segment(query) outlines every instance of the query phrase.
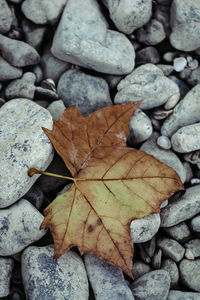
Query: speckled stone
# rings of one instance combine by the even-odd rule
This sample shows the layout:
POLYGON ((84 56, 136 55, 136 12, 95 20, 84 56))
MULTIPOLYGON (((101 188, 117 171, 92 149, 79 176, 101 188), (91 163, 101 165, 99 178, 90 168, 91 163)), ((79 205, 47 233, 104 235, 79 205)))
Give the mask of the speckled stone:
POLYGON ((185 251, 184 247, 181 246, 176 240, 167 238, 166 237, 162 237, 157 240, 157 246, 161 248, 163 252, 164 255, 172 259, 176 262, 178 262, 183 258, 185 251))
POLYGON ((135 52, 131 43, 125 35, 119 32, 108 29, 108 25, 104 17, 96 0, 68 0, 55 34, 51 51, 58 59, 101 72, 109 74, 121 75, 129 73, 133 70, 135 61, 135 52))
POLYGON ((9 31, 11 26, 12 20, 12 14, 6 1, 4 0, 0 0, 0 33, 5 33, 9 31))
POLYGON ((192 219, 190 225, 193 231, 196 232, 200 232, 200 215, 197 216, 193 218, 192 219))
POLYGON ((200 293, 190 292, 174 290, 170 290, 169 293, 167 300, 200 300, 200 293))
POLYGON ((165 232, 171 237, 177 241, 181 243, 186 241, 191 237, 191 233, 188 226, 185 222, 182 222, 178 224, 171 227, 165 227, 165 232))
POLYGON ((25 37, 25 41, 34 48, 37 49, 39 49, 46 33, 47 33, 47 28, 44 26, 40 26, 33 23, 24 18, 22 21, 22 27, 25 37))
POLYGON ((147 273, 150 273, 148 272, 152 271, 152 269, 150 265, 145 263, 141 261, 138 261, 134 260, 133 269, 133 273, 134 279, 136 279, 147 273))
POLYGON ((13 259, 9 258, 0 257, 0 297, 7 297, 10 293, 10 282, 12 274, 13 264, 14 266, 13 259))
POLYGON ((16 79, 22 76, 23 72, 21 68, 19 68, 15 67, 10 64, 0 55, 0 81, 2 81, 2 82, 14 79, 16 79))
POLYGON ((51 299, 58 300, 74 299, 88 300, 89 292, 88 287, 88 283, 85 268, 81 258, 74 252, 70 251, 64 254, 58 259, 53 259, 53 255, 54 249, 52 244, 44 247, 29 246, 22 254, 22 277, 27 299, 42 299, 47 300, 51 299))
POLYGON ((39 240, 46 232, 46 230, 40 230, 39 228, 44 218, 42 214, 31 204, 25 199, 21 199, 20 201, 13 205, 8 208, 0 210, 0 226, 2 234, 0 240, 0 255, 5 256, 15 254, 22 250, 29 245, 35 241, 39 240))
POLYGON ((200 259, 192 260, 183 259, 180 263, 179 267, 180 275, 181 282, 187 287, 194 291, 199 292, 200 292, 200 284, 199 286, 200 278, 200 259))
POLYGON ((88 277, 95 295, 95 300, 111 300, 116 299, 131 300, 135 300, 129 288, 124 279, 122 271, 118 268, 107 263, 101 260, 96 257, 89 254, 85 254, 84 259, 88 277))
POLYGON ((49 112, 30 100, 20 98, 11 100, 5 104, 3 106, 0 110, 0 126, 1 130, 0 135, 1 152, 0 161, 0 207, 6 207, 15 202, 25 194, 39 177, 37 174, 32 177, 28 177, 28 170, 32 167, 39 169, 45 169, 49 165, 53 158, 53 148, 48 138, 43 131, 41 127, 45 127, 52 130, 52 118, 49 112))
POLYGON ((137 34, 137 39, 140 40, 138 41, 147 45, 155 45, 161 42, 165 39, 166 35, 164 27, 162 23, 156 19, 152 18, 145 26, 138 29, 137 34))
POLYGON ((149 63, 156 64, 159 62, 160 62, 160 56, 156 48, 151 46, 143 48, 136 52, 136 59, 135 61, 137 66, 143 64, 149 63))
POLYGON ((59 120, 59 119, 64 111, 66 107, 65 106, 63 101, 61 100, 56 100, 58 101, 53 101, 48 107, 47 109, 51 114, 54 120, 59 120))
POLYGON ((164 259, 162 262, 161 268, 169 273, 170 277, 170 288, 174 288, 177 287, 179 280, 179 271, 177 266, 175 262, 171 259, 164 259))
MULTIPOLYGON (((192 254, 193 255, 193 259, 199 257, 200 257, 200 239, 196 238, 198 239, 193 239, 184 244, 185 249, 186 247, 186 252, 189 250, 192 254)), ((187 256, 187 252, 186 254, 185 252, 185 256, 189 259, 187 256)))

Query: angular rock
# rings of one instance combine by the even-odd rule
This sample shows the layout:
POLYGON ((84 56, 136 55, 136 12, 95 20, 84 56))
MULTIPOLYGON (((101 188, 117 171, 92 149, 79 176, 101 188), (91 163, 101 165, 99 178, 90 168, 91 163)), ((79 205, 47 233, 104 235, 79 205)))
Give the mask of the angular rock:
POLYGON ((82 114, 89 114, 94 111, 106 106, 112 105, 112 102, 110 98, 109 89, 107 82, 103 79, 98 77, 91 76, 77 70, 67 70, 61 77, 58 82, 57 91, 59 96, 67 107, 69 106, 76 105, 82 114))
POLYGON ((118 92, 115 97, 114 101, 115 103, 134 102, 141 100, 143 101, 140 106, 140 108, 145 110, 154 108, 155 107, 163 105, 169 99, 174 95, 179 93, 178 86, 171 80, 164 76, 163 72, 159 68, 152 64, 145 64, 135 69, 132 73, 128 75, 118 84, 117 88, 118 92))
POLYGON ((159 63, 160 59, 160 56, 156 48, 154 47, 149 46, 149 47, 144 48, 136 52, 136 58, 135 62, 137 66, 138 65, 149 63, 155 64, 159 63))
POLYGON ((185 251, 184 247, 183 247, 175 240, 163 237, 160 237, 157 242, 157 246, 161 248, 165 256, 170 258, 176 262, 178 262, 183 258, 185 251))
POLYGON ((45 26, 39 26, 31 22, 26 19, 25 18, 22 22, 22 28, 25 35, 25 38, 26 42, 34 48, 37 49, 39 48, 43 40, 45 33, 47 29, 45 26))
POLYGON ((173 113, 163 124, 161 128, 161 134, 166 136, 170 136, 170 137, 180 128, 184 126, 193 124, 197 122, 200 122, 200 113, 199 115, 200 107, 199 95, 200 91, 200 84, 198 84, 187 93, 183 100, 180 101, 176 106, 173 113))
POLYGON ((152 2, 149 0, 144 1, 140 0, 129 0, 121 1, 103 0, 103 2, 107 7, 110 13, 110 17, 115 24, 119 31, 123 32, 126 34, 130 34, 136 29, 141 27, 142 26, 149 20, 151 16, 152 2))
POLYGON ((187 257, 188 249, 191 254, 192 252, 193 257, 195 258, 200 257, 200 239, 193 239, 188 242, 184 244, 184 246, 186 249, 185 255, 187 259, 188 258, 189 260, 189 257, 187 257))
POLYGON ((54 248, 52 244, 44 247, 29 246, 22 254, 22 277, 27 299, 52 299, 56 300, 75 299, 87 300, 89 295, 87 277, 84 265, 81 258, 74 252, 70 251, 64 254, 58 259, 53 259, 54 248))
POLYGON ((12 23, 12 14, 6 1, 4 0, 0 0, 0 33, 5 33, 9 31, 12 23))
POLYGON ((35 89, 35 85, 34 85, 36 77, 34 73, 28 72, 27 72, 19 79, 17 79, 13 81, 6 87, 5 94, 7 99, 19 98, 23 98, 32 99, 34 98, 35 89))
POLYGON ((0 207, 6 207, 15 202, 25 194, 39 177, 37 174, 32 177, 28 177, 28 170, 32 167, 39 169, 45 169, 49 165, 53 158, 53 148, 48 138, 44 133, 41 127, 52 129, 52 118, 49 112, 33 102, 33 101, 21 98, 11 100, 5 104, 3 106, 0 110, 0 129, 1 127, 0 136, 1 151, 0 162, 0 207))
POLYGON ((96 257, 89 254, 84 254, 84 260, 87 272, 88 277, 95 295, 95 300, 111 300, 116 299, 131 300, 135 300, 129 288, 124 279, 122 271, 118 268, 107 263, 101 260, 96 257))
POLYGON ((81 66, 101 72, 111 74, 121 75, 129 73, 133 70, 134 66, 135 54, 134 49, 131 43, 124 34, 109 29, 107 24, 96 0, 85 0, 84 2, 81 0, 68 0, 65 7, 62 17, 55 34, 51 51, 59 59, 81 66))
POLYGON ((135 298, 138 300, 166 300, 167 298, 170 286, 170 278, 169 273, 164 270, 156 270, 148 273, 135 280, 131 286, 131 289, 135 298))
POLYGON ((152 18, 144 27, 138 29, 137 34, 137 39, 140 40, 138 41, 147 45, 155 45, 161 42, 165 39, 166 36, 163 24, 159 21, 155 19, 152 18))
POLYGON ((25 16, 30 20, 37 24, 45 24, 49 23, 53 24, 57 22, 61 13, 62 12, 66 2, 66 0, 56 0, 56 2, 51 1, 47 0, 46 1, 34 0, 25 0, 22 5, 21 9, 25 16))
POLYGON ((174 290, 170 290, 169 293, 167 300, 200 300, 200 293, 190 292, 174 290))
POLYGON ((58 101, 53 101, 48 107, 47 109, 51 114, 54 120, 59 120, 60 117, 64 111, 66 107, 65 106, 62 100, 56 100, 58 101))
POLYGON ((0 55, 0 81, 2 81, 2 82, 14 79, 16 79, 22 76, 23 72, 22 73, 22 69, 18 68, 15 67, 10 64, 0 55))
POLYGON ((180 274, 180 278, 183 284, 187 287, 194 291, 199 292, 200 292, 200 284, 199 286, 200 278, 200 259, 192 260, 183 259, 180 264, 179 267, 180 274))
POLYGON ((0 257, 0 297, 7 297, 10 293, 10 282, 12 275, 12 271, 14 263, 13 264, 13 259, 9 258, 0 257))
POLYGON ((200 232, 200 215, 197 216, 193 218, 192 219, 190 224, 191 228, 194 232, 200 232))
POLYGON ((40 57, 38 53, 33 47, 26 43, 18 40, 11 39, 7 37, 0 34, 0 49, 2 53, 2 56, 12 65, 16 67, 22 67, 36 64, 40 61, 40 57))
POLYGON ((147 264, 141 261, 138 261, 134 260, 133 271, 133 275, 135 280, 145 274, 151 272, 149 271, 153 271, 152 270, 149 264, 147 264))
POLYGON ((171 237, 177 241, 181 243, 185 242, 186 241, 191 237, 191 233, 188 226, 185 222, 182 222, 178 224, 171 227, 166 227, 164 228, 166 233, 171 237))
POLYGON ((194 216, 200 212, 200 200, 199 196, 200 190, 200 186, 198 185, 186 189, 186 191, 184 195, 178 199, 173 201, 166 206, 166 207, 162 209, 160 214, 161 218, 161 227, 170 227, 180 223, 183 221, 187 220, 194 216))
POLYGON ((44 217, 36 208, 25 199, 21 199, 20 201, 13 205, 8 208, 0 210, 0 226, 2 234, 0 241, 0 256, 8 256, 19 252, 32 243, 40 239, 46 232, 46 230, 41 230, 39 229, 44 217))
POLYGON ((176 264, 173 260, 169 259, 165 259, 162 261, 162 265, 161 268, 169 273, 170 277, 170 288, 174 288, 177 287, 179 280, 179 272, 178 268, 176 264))

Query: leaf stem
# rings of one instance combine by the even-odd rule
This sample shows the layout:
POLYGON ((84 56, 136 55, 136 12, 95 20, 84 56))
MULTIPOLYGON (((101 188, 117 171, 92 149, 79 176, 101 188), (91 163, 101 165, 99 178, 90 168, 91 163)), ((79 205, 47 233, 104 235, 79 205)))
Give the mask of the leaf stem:
POLYGON ((31 177, 36 174, 39 174, 51 176, 55 177, 60 178, 71 180, 75 182, 77 180, 74 178, 70 177, 56 174, 44 171, 43 171, 36 169, 32 168, 30 169, 29 169, 28 173, 29 177, 31 177))

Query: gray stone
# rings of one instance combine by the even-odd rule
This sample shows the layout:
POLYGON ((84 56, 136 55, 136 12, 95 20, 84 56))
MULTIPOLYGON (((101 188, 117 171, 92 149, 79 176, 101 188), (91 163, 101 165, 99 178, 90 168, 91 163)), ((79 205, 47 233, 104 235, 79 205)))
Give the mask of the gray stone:
POLYGON ((200 163, 200 150, 196 150, 198 151, 194 151, 189 153, 184 154, 184 159, 185 161, 190 163, 192 164, 196 164, 200 163))
POLYGON ((44 196, 42 191, 38 185, 36 184, 34 184, 30 189, 24 196, 25 199, 27 200, 34 206, 39 210, 39 209, 42 205, 43 204, 44 196))
POLYGON ((157 0, 158 3, 162 5, 170 6, 172 1, 173 0, 157 0))
POLYGON ((38 100, 34 101, 35 103, 42 107, 46 109, 49 105, 49 102, 46 100, 38 100))
POLYGON ((149 256, 149 257, 153 257, 154 254, 156 249, 156 235, 154 235, 152 239, 150 241, 143 243, 143 247, 145 251, 149 256))
POLYGON ((0 0, 0 33, 5 33, 9 31, 12 23, 12 14, 6 1, 4 0, 0 0))
POLYGON ((162 265, 161 268, 169 273, 170 277, 170 288, 176 288, 178 286, 179 278, 179 272, 178 268, 176 264, 173 260, 169 259, 165 259, 162 261, 162 265))
POLYGON ((173 0, 171 7, 171 18, 170 22, 171 24, 172 32, 170 36, 170 42, 175 49, 186 51, 192 51, 198 49, 200 46, 199 34, 200 32, 200 1, 195 1, 189 2, 186 0, 173 0))
POLYGON ((200 83, 200 67, 198 67, 198 68, 192 71, 187 79, 187 81, 190 85, 194 86, 200 83))
POLYGON ((187 65, 187 60, 183 57, 178 57, 176 58, 175 58, 173 62, 174 68, 174 69, 176 72, 180 72, 184 70, 187 65))
POLYGON ((10 282, 12 274, 13 264, 14 266, 13 259, 9 258, 0 257, 0 297, 7 297, 10 293, 10 282))
POLYGON ((186 83, 175 76, 169 76, 169 80, 170 79, 173 81, 178 85, 180 93, 180 97, 181 99, 185 97, 185 96, 189 91, 190 89, 186 83))
POLYGON ((149 271, 153 271, 152 270, 149 264, 147 264, 141 261, 135 261, 134 259, 133 270, 133 275, 135 280, 145 274, 151 272, 149 271))
POLYGON ((195 232, 200 232, 200 215, 195 216, 197 217, 192 218, 190 225, 192 230, 195 232))
POLYGON ((53 101, 48 107, 47 109, 51 114, 54 120, 59 120, 60 117, 63 113, 66 107, 65 106, 62 100, 56 100, 58 101, 53 101))
POLYGON ((167 298, 170 286, 170 278, 169 273, 164 270, 156 270, 148 273, 135 280, 131 286, 131 289, 135 298, 135 299, 140 300, 166 300, 167 298))
POLYGON ((16 79, 22 76, 23 72, 22 73, 22 69, 18 68, 15 67, 10 64, 0 55, 0 79, 2 82, 14 79, 16 79))
POLYGON ((181 222, 191 218, 200 212, 200 200, 199 196, 200 190, 200 186, 197 185, 186 189, 186 191, 184 195, 178 199, 175 200, 170 203, 166 207, 162 209, 161 214, 161 227, 170 227, 180 223, 181 222))
POLYGON ((161 148, 165 150, 169 150, 171 147, 171 143, 168 137, 164 136, 159 136, 157 140, 157 145, 161 148))
POLYGON ((77 70, 69 70, 64 73, 61 77, 58 83, 57 90, 59 96, 63 101, 66 106, 78 105, 77 106, 81 113, 85 114, 89 114, 94 111, 106 106, 112 105, 112 102, 110 98, 109 89, 107 82, 103 78, 91 76, 77 70))
POLYGON ((169 110, 175 107, 178 102, 180 98, 180 94, 177 94, 173 96, 165 103, 164 108, 164 109, 169 110))
POLYGON ((66 0, 57 0, 56 3, 52 1, 46 0, 47 1, 33 0, 25 0, 22 5, 21 9, 25 16, 30 20, 37 24, 45 24, 49 23, 53 24, 56 23, 60 16, 66 3, 66 0))
POLYGON ((173 168, 177 173, 180 177, 181 180, 184 184, 186 176, 185 170, 181 162, 178 157, 173 151, 169 150, 165 150, 158 147, 157 142, 157 138, 159 137, 159 133, 157 132, 153 132, 153 133, 149 139, 145 142, 144 142, 140 148, 140 150, 144 151, 153 156, 162 162, 173 168))
POLYGON ((107 24, 96 0, 85 0, 84 2, 81 0, 68 0, 55 34, 51 51, 56 57, 67 62, 68 62, 104 73, 119 75, 130 73, 134 69, 135 52, 131 43, 124 34, 109 29, 107 24))
POLYGON ((200 293, 190 292, 174 290, 170 290, 169 293, 167 300, 200 300, 200 293))
POLYGON ((185 182, 190 182, 190 180, 191 180, 193 176, 193 172, 191 167, 189 163, 187 162, 183 162, 183 165, 185 169, 186 173, 186 178, 185 182))
POLYGON ((189 257, 187 257, 188 250, 192 253, 193 257, 193 259, 199 257, 200 257, 200 239, 193 239, 188 242, 184 244, 185 249, 186 247, 185 257, 189 259, 189 257))
POLYGON ((49 102, 54 101, 58 99, 59 99, 59 98, 58 94, 54 91, 49 89, 38 86, 35 89, 35 97, 38 99, 43 99, 49 101, 49 102))
POLYGON ((111 89, 115 89, 119 82, 122 80, 123 76, 117 75, 105 75, 105 77, 104 77, 108 84, 110 88, 111 89))
POLYGON ((183 247, 175 240, 163 237, 162 237, 157 240, 157 246, 161 248, 165 256, 170 258, 176 262, 178 262, 183 258, 185 251, 184 247, 183 247))
POLYGON ((76 299, 87 300, 89 295, 87 277, 84 265, 81 258, 74 252, 70 251, 64 254, 58 259, 53 259, 53 255, 54 249, 52 244, 44 247, 29 246, 22 254, 22 277, 27 299, 44 299, 64 300, 69 299, 74 300, 76 299))
POLYGON ((153 131, 152 124, 150 119, 142 110, 138 109, 137 109, 130 121, 129 127, 130 129, 130 133, 129 140, 130 144, 135 145, 139 144, 139 143, 143 142, 148 139, 151 135, 153 131))
POLYGON ((1 130, 0 135, 1 152, 0 161, 0 207, 6 207, 15 202, 25 194, 39 177, 39 175, 35 175, 32 177, 28 177, 28 170, 32 167, 39 169, 45 169, 49 165, 53 158, 53 148, 48 138, 43 131, 41 127, 52 129, 52 118, 49 112, 33 102, 33 101, 21 98, 11 100, 5 104, 3 106, 0 110, 0 126, 1 130))
POLYGON ((182 222, 178 224, 171 227, 167 227, 165 228, 165 232, 171 237, 177 241, 181 243, 186 241, 187 240, 191 237, 191 233, 188 226, 185 222, 182 222))
POLYGON ((174 95, 179 93, 178 86, 172 81, 166 77, 164 75, 161 69, 152 64, 145 64, 135 69, 132 73, 128 75, 118 84, 117 88, 118 92, 115 97, 114 102, 117 103, 132 102, 136 102, 141 100, 143 101, 140 106, 140 108, 145 110, 147 109, 151 109, 155 107, 163 105, 169 99, 174 95))
POLYGON ((22 77, 13 81, 7 86, 5 91, 5 95, 7 99, 20 98, 24 98, 33 99, 34 97, 35 89, 35 85, 34 85, 36 77, 34 73, 28 72, 26 73, 24 73, 22 77))
POLYGON ((36 50, 28 44, 24 42, 18 40, 14 40, 0 34, 0 49, 2 53, 2 56, 12 65, 16 67, 22 67, 36 64, 40 61, 40 57, 36 50))
POLYGON ((23 19, 22 24, 22 28, 25 35, 25 38, 26 42, 34 48, 37 49, 39 48, 43 40, 45 33, 47 29, 45 26, 40 26, 35 24, 31 22, 26 19, 23 19))
POLYGON ((197 122, 200 122, 200 113, 199 115, 200 107, 199 95, 200 91, 200 84, 198 84, 187 93, 183 100, 180 101, 176 106, 172 115, 164 122, 162 127, 161 130, 162 135, 169 136, 171 137, 178 129, 184 126, 193 124, 197 122))
POLYGON ((119 31, 123 32, 126 34, 131 34, 135 29, 139 28, 145 24, 150 18, 151 17, 152 3, 150 0, 143 1, 141 0, 129 0, 121 1, 103 0, 103 2, 107 7, 108 8, 110 13, 110 17, 115 24, 119 31))
MULTIPOLYGON (((157 68, 158 66, 162 71, 165 76, 169 76, 174 70, 174 67, 172 65, 166 64, 157 64, 157 68)), ((137 59, 137 56, 136 57, 137 59)))
POLYGON ((180 278, 183 284, 189 288, 194 291, 200 292, 200 284, 199 286, 200 278, 200 259, 192 260, 183 259, 180 264, 179 267, 180 274, 180 278))
POLYGON ((138 41, 147 45, 155 45, 161 42, 165 39, 166 35, 165 30, 163 24, 159 21, 153 18, 143 27, 138 29, 137 34, 137 39, 140 40, 138 41))
POLYGON ((170 33, 170 31, 171 31, 169 22, 170 8, 167 6, 165 6, 161 4, 160 6, 159 4, 157 5, 156 6, 154 14, 154 18, 159 21, 163 25, 166 35, 166 37, 168 37, 170 33))
POLYGON ((14 204, 8 208, 0 210, 0 226, 1 230, 0 249, 0 256, 6 256, 11 255, 19 252, 32 243, 40 239, 46 232, 46 230, 40 230, 39 228, 44 218, 42 214, 31 204, 25 199, 21 199, 20 201, 14 204))
POLYGON ((190 152, 197 150, 200 150, 200 122, 191 125, 185 126, 181 128, 174 133, 171 138, 172 147, 174 151, 181 153, 185 153, 190 152))
POLYGON ((137 244, 138 243, 134 244, 137 250, 138 247, 138 253, 141 258, 143 262, 149 264, 151 262, 151 258, 147 252, 145 246, 144 247, 145 243, 139 243, 137 244))
POLYGON ((42 81, 44 74, 43 76, 43 71, 40 65, 39 64, 37 65, 32 68, 32 72, 35 74, 36 78, 36 83, 40 83, 38 82, 42 81))
POLYGON ((149 47, 144 48, 136 52, 136 58, 135 62, 137 66, 138 65, 149 63, 156 64, 160 62, 160 56, 156 48, 154 47, 149 46, 149 47))
POLYGON ((138 219, 133 220, 130 225, 132 240, 133 238, 134 243, 142 243, 148 241, 156 234, 159 229, 160 225, 160 215, 158 214, 151 214, 151 215, 138 219))
POLYGON ((161 265, 162 251, 161 249, 157 249, 154 254, 154 255, 151 260, 151 263, 154 269, 160 269, 161 265))
POLYGON ((84 260, 87 272, 88 277, 95 295, 95 300, 111 300, 116 299, 131 300, 135 300, 129 288, 124 279, 122 271, 118 268, 107 263, 101 260, 96 257, 89 254, 84 254, 84 260))

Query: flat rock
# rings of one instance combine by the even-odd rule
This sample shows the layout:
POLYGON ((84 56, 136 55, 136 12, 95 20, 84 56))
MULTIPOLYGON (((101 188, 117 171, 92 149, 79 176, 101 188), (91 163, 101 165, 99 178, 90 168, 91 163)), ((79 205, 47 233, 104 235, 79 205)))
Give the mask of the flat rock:
POLYGON ((15 67, 10 64, 0 55, 0 71, 1 69, 0 76, 0 81, 2 81, 2 82, 14 79, 16 79, 22 76, 23 72, 21 68, 19 68, 15 67))
POLYGON ((50 114, 47 110, 36 104, 33 101, 21 98, 11 100, 3 105, 0 110, 0 142, 1 146, 0 167, 0 207, 6 207, 15 202, 25 194, 39 177, 37 174, 32 177, 28 177, 28 170, 32 167, 39 169, 39 170, 47 168, 53 158, 53 148, 48 138, 43 131, 41 127, 52 129, 52 118, 50 114))
POLYGON ((200 278, 200 259, 192 260, 183 259, 180 264, 179 266, 180 276, 181 282, 186 286, 192 290, 198 292, 200 292, 200 284, 199 286, 200 278))
POLYGON ((104 73, 120 75, 129 73, 134 69, 135 52, 131 43, 125 35, 117 31, 109 30, 107 24, 96 0, 85 0, 84 2, 81 0, 68 0, 55 34, 51 51, 56 57, 67 62, 68 62, 104 73))
POLYGON ((187 224, 185 223, 187 222, 180 222, 182 223, 178 223, 178 224, 171 227, 165 227, 165 232, 171 237, 177 241, 181 243, 186 241, 187 240, 191 237, 191 233, 187 224))
POLYGON ((159 21, 153 18, 145 25, 145 26, 138 29, 137 34, 137 39, 140 40, 138 41, 147 45, 155 45, 161 42, 165 39, 166 35, 165 30, 163 24, 159 21))
POLYGON ((7 297, 10 293, 10 282, 12 274, 13 265, 14 265, 13 259, 9 258, 0 257, 0 297, 7 297))
POLYGON ((89 292, 88 287, 88 283, 85 268, 81 258, 74 252, 70 251, 64 254, 58 259, 53 259, 54 249, 52 244, 44 247, 29 246, 22 254, 22 277, 27 299, 52 299, 59 300, 74 299, 88 300, 89 292))
POLYGON ((175 262, 171 259, 165 259, 162 262, 162 264, 161 268, 169 273, 170 277, 170 288, 172 288, 177 287, 179 280, 179 271, 177 266, 175 262))
POLYGON ((0 49, 2 53, 2 56, 12 65, 16 67, 22 67, 36 64, 40 61, 40 57, 38 53, 33 47, 26 43, 22 41, 11 39, 1 34, 0 35, 0 49))
POLYGON ((179 94, 179 89, 177 85, 172 81, 165 76, 164 75, 160 68, 152 64, 145 64, 135 69, 132 73, 128 75, 118 84, 117 89, 118 91, 113 102, 118 103, 143 101, 140 106, 140 108, 145 110, 154 108, 155 107, 163 105, 166 102, 173 96, 176 94, 179 94))
POLYGON ((174 290, 170 290, 169 293, 167 300, 200 300, 200 293, 190 292, 174 290))
POLYGON ((61 12, 62 12, 66 2, 66 0, 58 0, 55 2, 48 0, 43 1, 37 0, 25 0, 22 5, 21 9, 24 14, 27 18, 28 19, 37 24, 45 24, 49 23, 53 24, 56 23, 60 16, 61 12))
POLYGON ((0 33, 5 33, 9 31, 12 23, 12 14, 10 9, 6 1, 4 0, 0 0, 0 33))
POLYGON ((166 300, 167 298, 170 286, 170 278, 169 273, 164 270, 156 270, 148 273, 135 280, 131 286, 131 289, 135 298, 135 299, 140 300, 166 300))
POLYGON ((25 199, 21 199, 20 201, 13 205, 8 208, 0 210, 0 226, 2 234, 0 240, 0 256, 8 256, 19 252, 32 243, 40 239, 46 232, 46 230, 40 230, 39 228, 44 218, 42 214, 32 205, 25 199))
POLYGON ((107 263, 101 260, 96 257, 89 254, 84 254, 84 260, 87 272, 88 277, 95 295, 95 300, 106 300, 120 299, 127 300, 134 300, 132 293, 124 279, 122 271, 118 268, 107 263))
POLYGON ((107 7, 109 11, 110 15, 110 17, 115 24, 119 31, 123 32, 126 34, 130 34, 136 29, 141 27, 142 26, 150 19, 151 15, 152 5, 152 1, 150 0, 143 1, 141 0, 129 0, 121 1, 103 0, 103 2, 107 7))
POLYGON ((109 89, 107 82, 103 78, 91 76, 77 70, 67 70, 61 77, 58 82, 57 91, 59 96, 67 107, 74 105, 76 105, 82 114, 89 114, 94 111, 107 106, 112 105, 112 102, 110 98, 109 89))
POLYGON ((157 246, 162 249, 163 253, 165 256, 170 258, 176 262, 178 262, 183 258, 185 251, 184 247, 175 240, 173 239, 162 237, 160 237, 157 242, 157 246))
POLYGON ((180 223, 181 222, 189 219, 194 216, 200 212, 200 200, 199 196, 200 190, 200 186, 199 185, 188 188, 183 196, 178 199, 173 201, 166 206, 166 207, 162 209, 160 214, 161 216, 161 227, 170 227, 180 223))

